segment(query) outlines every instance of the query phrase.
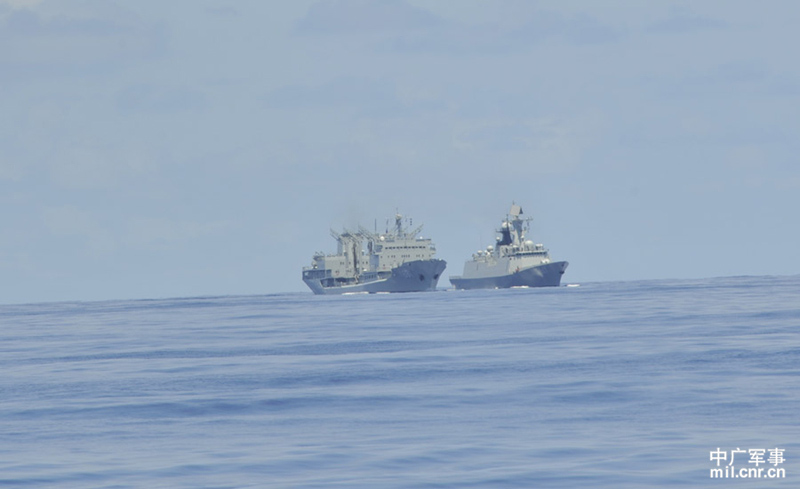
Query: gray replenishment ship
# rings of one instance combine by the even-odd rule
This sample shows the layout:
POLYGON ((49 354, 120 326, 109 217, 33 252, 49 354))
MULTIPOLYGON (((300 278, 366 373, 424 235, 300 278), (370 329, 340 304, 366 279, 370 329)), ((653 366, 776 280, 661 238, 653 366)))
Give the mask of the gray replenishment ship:
POLYGON ((450 281, 456 289, 476 289, 522 287, 560 286, 561 278, 569 264, 565 261, 551 262, 548 251, 544 246, 525 239, 525 234, 529 228, 530 218, 524 219, 519 217, 524 213, 519 205, 512 204, 509 215, 502 223, 496 246, 489 246, 473 255, 472 260, 465 262, 463 276, 451 276, 450 281))
POLYGON ((385 233, 370 232, 362 227, 356 232, 344 230, 341 234, 331 230, 331 234, 338 243, 338 249, 336 255, 327 255, 321 252, 315 252, 311 266, 303 268, 302 279, 315 294, 373 293, 435 291, 439 278, 447 265, 444 260, 434 258, 436 250, 432 240, 417 236, 423 226, 410 231, 404 226, 404 217, 397 213, 393 230, 389 230, 388 225, 385 233))

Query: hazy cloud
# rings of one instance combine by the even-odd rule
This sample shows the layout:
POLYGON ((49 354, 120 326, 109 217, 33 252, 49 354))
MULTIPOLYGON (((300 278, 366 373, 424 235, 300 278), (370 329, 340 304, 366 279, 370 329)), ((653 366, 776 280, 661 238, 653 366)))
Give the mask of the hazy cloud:
POLYGON ((20 179, 24 173, 22 169, 22 165, 17 162, 10 159, 1 155, 0 156, 0 180, 7 180, 14 181, 20 179))
POLYGON ((116 95, 116 105, 118 110, 124 114, 140 112, 163 113, 170 113, 201 110, 207 105, 205 97, 202 92, 185 86, 171 87, 164 87, 146 84, 138 84, 122 90, 116 95))
POLYGON ((127 223, 123 238, 125 243, 134 247, 144 249, 161 249, 219 234, 228 229, 229 225, 223 222, 203 222, 183 221, 161 217, 137 217, 127 223))
POLYGON ((109 69, 131 60, 154 55, 164 49, 166 35, 158 26, 146 24, 131 13, 109 3, 104 6, 72 12, 68 10, 46 13, 32 9, 19 9, 10 11, 0 19, 0 63, 4 68, 0 74, 0 79, 10 80, 46 76, 69 74, 85 74, 87 70, 98 70, 109 69))
POLYGON ((155 217, 129 216, 121 222, 113 216, 96 210, 88 211, 73 205, 46 206, 41 212, 41 219, 48 232, 56 239, 76 243, 88 254, 107 255, 125 248, 140 250, 162 250, 182 245, 188 242, 205 239, 230 230, 230 224, 221 221, 205 222, 177 219, 163 216, 155 217))
POLYGON ((0 0, 0 6, 7 6, 13 8, 11 9, 28 8, 33 7, 43 2, 40 0, 0 0))
POLYGON ((63 149, 51 162, 47 163, 49 175, 52 181, 60 187, 72 189, 112 189, 124 183, 130 183, 132 178, 146 175, 153 170, 153 164, 150 160, 140 157, 132 147, 120 147, 116 143, 108 141, 96 141, 94 142, 74 142, 63 149))
POLYGON ((495 172, 502 173, 507 171, 520 177, 542 174, 561 173, 575 170, 582 159, 583 152, 597 137, 599 122, 588 117, 583 119, 569 120, 550 118, 504 119, 481 119, 460 121, 454 131, 452 144, 454 148, 468 159, 477 158, 474 164, 483 165, 495 172))
POLYGON ((695 14, 687 9, 674 9, 671 16, 665 19, 656 22, 650 25, 648 30, 652 32, 663 33, 689 33, 723 28, 727 27, 727 23, 723 21, 709 17, 695 14))
POLYGON ((347 77, 334 80, 324 84, 314 86, 300 85, 286 86, 273 91, 265 96, 265 102, 269 107, 278 108, 329 107, 362 107, 373 106, 394 107, 399 105, 394 86, 390 83, 358 78, 347 77))
POLYGON ((220 17, 237 17, 241 14, 237 9, 230 5, 224 5, 226 6, 211 7, 207 8, 207 12, 212 15, 220 17))
POLYGON ((54 237, 61 240, 77 238, 86 253, 91 254, 107 255, 115 250, 117 243, 112 233, 107 226, 103 225, 95 214, 71 205, 60 205, 43 209, 42 214, 43 223, 54 237))
POLYGON ((305 108, 328 109, 348 109, 361 116, 374 116, 393 117, 439 109, 443 108, 443 103, 422 95, 403 90, 393 81, 351 77, 343 77, 316 86, 296 85, 282 87, 271 92, 264 97, 266 107, 278 109, 296 109, 305 108))
POLYGON ((442 19, 425 10, 414 7, 401 0, 390 0, 377 2, 370 0, 329 0, 313 4, 307 14, 296 25, 296 32, 306 35, 322 35, 364 33, 389 33, 417 31, 440 27, 444 23, 442 19))
POLYGON ((757 92, 763 96, 771 96, 770 92, 773 84, 765 83, 774 77, 761 62, 749 60, 741 60, 734 62, 722 62, 718 60, 712 60, 706 68, 692 72, 685 71, 668 77, 649 80, 649 84, 668 98, 702 98, 704 102, 727 97, 740 97, 757 92))
POLYGON ((614 41, 621 37, 622 32, 617 29, 603 23, 588 14, 581 14, 569 16, 556 12, 537 10, 530 19, 520 28, 509 34, 509 41, 517 42, 525 44, 533 44, 548 40, 554 40, 572 44, 600 44, 614 41))
MULTIPOLYGON (((502 51, 513 51, 544 42, 550 41, 571 44, 597 44, 615 41, 623 35, 622 31, 606 24, 587 14, 566 15, 558 12, 535 8, 526 9, 522 18, 516 19, 513 24, 492 22, 470 25, 447 20, 399 0, 380 2, 357 0, 340 0, 316 3, 306 16, 297 23, 296 32, 304 35, 325 36, 336 36, 350 39, 365 35, 371 39, 365 45, 379 51, 476 53, 502 51)), ((497 8, 504 8, 501 2, 497 8)))

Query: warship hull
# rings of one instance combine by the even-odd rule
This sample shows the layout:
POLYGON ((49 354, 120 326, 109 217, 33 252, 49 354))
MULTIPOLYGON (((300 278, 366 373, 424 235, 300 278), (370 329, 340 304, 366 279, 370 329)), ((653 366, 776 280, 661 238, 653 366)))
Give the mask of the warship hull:
POLYGON ((519 270, 513 273, 501 275, 469 278, 454 276, 449 277, 451 284, 457 289, 487 289, 521 287, 536 287, 559 286, 561 279, 569 263, 565 261, 537 265, 519 270))
POLYGON ((446 261, 439 259, 431 259, 406 262, 390 271, 366 273, 357 279, 338 279, 327 274, 321 277, 319 273, 315 274, 304 273, 303 280, 315 295, 339 295, 349 293, 370 293, 419 292, 435 290, 439 279, 446 266, 446 261))

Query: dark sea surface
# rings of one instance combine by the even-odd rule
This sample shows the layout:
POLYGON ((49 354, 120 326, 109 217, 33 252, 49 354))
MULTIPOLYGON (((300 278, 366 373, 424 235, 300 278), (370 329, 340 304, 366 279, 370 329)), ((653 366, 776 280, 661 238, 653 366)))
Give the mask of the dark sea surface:
MULTIPOLYGON (((594 283, 574 287, 323 297, 306 294, 37 304, 0 306, 0 487, 63 488, 489 488, 800 487, 800 276, 594 283), (758 465, 786 469, 783 479, 710 479, 710 452, 720 447, 722 451, 760 449, 783 449, 783 463, 758 465)), ((738 452, 734 467, 754 467, 747 452, 738 452)))

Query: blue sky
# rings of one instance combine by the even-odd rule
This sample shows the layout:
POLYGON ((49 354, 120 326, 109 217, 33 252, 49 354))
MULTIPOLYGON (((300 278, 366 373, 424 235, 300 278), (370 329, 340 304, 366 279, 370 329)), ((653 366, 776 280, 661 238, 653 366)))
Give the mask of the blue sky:
POLYGON ((494 240, 494 230, 514 199, 533 217, 533 238, 549 247, 553 259, 570 261, 566 282, 799 273, 800 145, 800 67, 795 63, 800 9, 798 2, 701 1, 466 1, 451 2, 338 0, 293 2, 0 0, 0 222, 0 303, 271 293, 305 291, 299 272, 315 252, 336 249, 327 229, 382 222, 398 209, 426 226, 422 235, 433 238, 448 267, 444 277, 460 274, 465 258, 494 240))

